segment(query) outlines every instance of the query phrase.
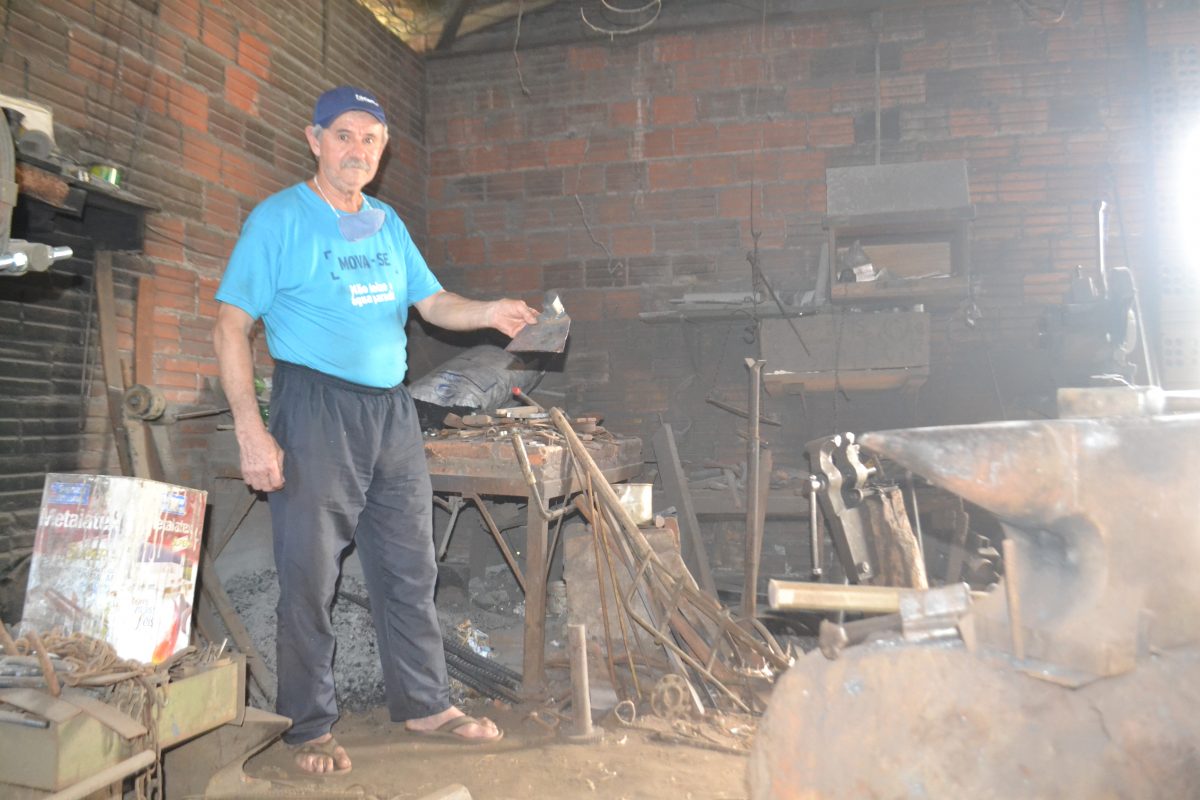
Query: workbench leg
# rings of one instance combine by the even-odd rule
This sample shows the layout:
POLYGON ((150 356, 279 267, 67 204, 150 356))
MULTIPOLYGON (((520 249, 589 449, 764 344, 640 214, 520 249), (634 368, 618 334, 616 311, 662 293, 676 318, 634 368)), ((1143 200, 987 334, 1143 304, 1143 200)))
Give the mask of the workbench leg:
POLYGON ((530 499, 527 512, 526 554, 524 571, 526 583, 523 655, 523 673, 522 694, 529 699, 538 697, 544 692, 544 659, 546 603, 546 572, 545 568, 548 533, 548 523, 538 512, 535 501, 530 499))

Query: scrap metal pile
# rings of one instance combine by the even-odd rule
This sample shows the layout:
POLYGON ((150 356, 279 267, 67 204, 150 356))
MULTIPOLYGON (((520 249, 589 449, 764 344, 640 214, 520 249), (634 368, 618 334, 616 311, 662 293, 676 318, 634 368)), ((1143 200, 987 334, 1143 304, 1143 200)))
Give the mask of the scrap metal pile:
MULTIPOLYGON (((568 581, 568 595, 598 599, 603 632, 590 631, 599 641, 607 677, 620 700, 636 704, 684 705, 692 712, 703 713, 706 708, 752 713, 763 710, 762 692, 791 659, 757 619, 736 619, 714 595, 701 590, 678 556, 678 540, 674 541, 675 558, 653 547, 594 457, 600 446, 615 439, 594 416, 569 418, 562 410, 531 405, 464 416, 448 415, 445 429, 427 435, 435 441, 480 440, 507 441, 528 487, 530 502, 560 525, 549 553, 558 545, 564 516, 575 510, 584 517, 594 568, 587 587, 568 581), (543 445, 562 446, 565 460, 560 477, 578 491, 572 502, 551 511, 531 461, 532 448, 543 445), (683 698, 682 704, 667 702, 672 698, 683 698)), ((523 588, 526 583, 501 537, 495 536, 523 588)))
POLYGON ((118 657, 112 645, 81 633, 38 632, 29 628, 15 640, 0 622, 0 720, 8 737, 0 737, 0 793, 7 781, 47 789, 67 782, 77 798, 134 774, 133 795, 138 798, 161 797, 161 767, 165 743, 161 737, 162 711, 168 702, 167 687, 173 681, 217 662, 223 656, 223 644, 203 648, 187 647, 158 666, 118 657), (98 722, 104 735, 115 735, 105 747, 88 737, 86 727, 75 725, 69 736, 58 729, 80 712, 98 722), (34 752, 63 735, 63 751, 74 754, 75 764, 59 764, 51 757, 33 757, 34 752), (22 730, 40 732, 37 740, 19 735, 22 730), (122 743, 115 750, 112 741, 122 743))
POLYGON ((599 593, 606 626, 605 637, 610 675, 616 678, 614 637, 620 636, 628 657, 629 685, 613 680, 630 701, 650 699, 646 668, 657 661, 629 631, 633 625, 661 649, 666 668, 686 690, 694 706, 730 707, 747 713, 760 708, 751 679, 771 677, 790 662, 772 635, 756 620, 738 620, 714 597, 700 590, 691 574, 678 562, 669 566, 650 543, 593 460, 583 440, 560 409, 550 409, 550 420, 569 446, 573 467, 583 489, 574 503, 588 521, 596 560, 599 593), (617 632, 607 626, 609 603, 619 608, 617 632), (639 648, 640 659, 632 653, 639 648))

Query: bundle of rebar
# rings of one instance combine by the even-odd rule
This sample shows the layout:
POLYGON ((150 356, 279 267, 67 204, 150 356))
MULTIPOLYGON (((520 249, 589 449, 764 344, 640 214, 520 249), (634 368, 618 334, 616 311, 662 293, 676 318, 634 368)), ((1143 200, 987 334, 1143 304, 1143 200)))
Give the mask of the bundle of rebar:
MULTIPOLYGON (((727 704, 747 713, 759 710, 751 678, 772 676, 789 665, 789 659, 772 636, 756 619, 736 619, 716 598, 701 591, 684 566, 673 572, 655 552, 561 410, 552 407, 548 417, 567 442, 583 493, 575 502, 590 524, 594 544, 610 676, 619 687, 613 654, 613 632, 609 623, 608 598, 611 594, 619 606, 618 627, 627 652, 633 695, 642 700, 649 687, 643 687, 630 643, 632 625, 642 630, 663 650, 673 672, 683 678, 691 688, 694 704, 699 708, 703 702, 701 692, 711 708, 727 704)), ((632 637, 639 648, 642 640, 632 637)), ((644 652, 643 663, 651 660, 644 652)))

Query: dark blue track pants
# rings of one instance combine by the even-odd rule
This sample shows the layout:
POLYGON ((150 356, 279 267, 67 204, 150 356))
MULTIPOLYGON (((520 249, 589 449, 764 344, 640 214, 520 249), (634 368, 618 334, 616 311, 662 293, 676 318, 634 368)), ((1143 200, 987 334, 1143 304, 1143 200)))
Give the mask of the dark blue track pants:
POLYGON ((432 533, 432 495, 419 424, 412 399, 404 386, 381 390, 350 383, 307 368, 280 362, 275 366, 269 427, 284 452, 285 487, 269 495, 280 596, 277 614, 278 713, 294 720, 284 740, 292 744, 307 741, 327 733, 338 716, 332 669, 336 641, 330 614, 342 561, 352 542, 356 543, 369 592, 391 719, 401 721, 437 714, 450 706, 444 653, 433 600, 436 572, 432 533))

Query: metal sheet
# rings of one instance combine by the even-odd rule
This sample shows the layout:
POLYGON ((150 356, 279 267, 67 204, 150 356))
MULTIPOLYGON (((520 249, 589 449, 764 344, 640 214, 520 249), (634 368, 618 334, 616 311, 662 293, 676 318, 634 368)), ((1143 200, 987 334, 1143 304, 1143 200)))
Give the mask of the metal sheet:
POLYGON ((827 168, 827 214, 832 217, 963 208, 970 204, 966 162, 962 160, 827 168))

